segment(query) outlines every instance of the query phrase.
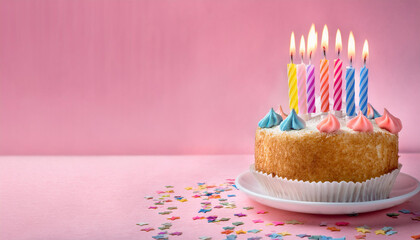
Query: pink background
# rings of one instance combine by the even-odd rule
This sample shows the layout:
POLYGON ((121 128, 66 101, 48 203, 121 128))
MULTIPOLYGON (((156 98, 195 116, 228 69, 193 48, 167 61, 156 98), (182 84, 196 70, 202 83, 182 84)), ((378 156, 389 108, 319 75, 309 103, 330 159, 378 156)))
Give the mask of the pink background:
MULTIPOLYGON (((344 67, 347 63, 347 40, 350 29, 355 33, 357 76, 361 63, 361 52, 364 39, 369 39, 370 57, 368 64, 370 69, 369 100, 380 112, 386 107, 403 121, 404 128, 400 135, 401 152, 420 151, 420 130, 417 123, 420 113, 417 100, 420 88, 420 14, 420 1, 270 1, 193 1, 185 0, 171 1, 95 1, 87 0, 15 1, 0 1, 0 154, 213 154, 252 153, 255 127, 271 106, 288 105, 286 71, 290 33, 294 30, 298 40, 301 34, 307 35, 311 22, 315 23, 320 38, 323 24, 327 24, 330 31, 330 43, 329 60, 336 56, 333 51, 336 28, 341 28, 344 42, 344 67)), ((318 68, 320 50, 315 61, 318 68)))

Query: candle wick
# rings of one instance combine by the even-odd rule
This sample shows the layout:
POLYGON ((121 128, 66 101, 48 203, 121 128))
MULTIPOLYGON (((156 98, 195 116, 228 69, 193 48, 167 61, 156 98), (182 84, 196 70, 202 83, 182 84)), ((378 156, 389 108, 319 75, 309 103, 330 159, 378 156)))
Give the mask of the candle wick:
POLYGON ((352 56, 350 59, 350 66, 352 66, 352 56))
POLYGON ((324 58, 326 58, 326 51, 325 47, 323 48, 324 58))
POLYGON ((366 67, 366 56, 364 59, 364 67, 366 67))
POLYGON ((338 59, 340 56, 340 50, 338 50, 338 59))
POLYGON ((304 58, 304 54, 302 52, 301 57, 301 61, 303 64, 304 58))
POLYGON ((293 54, 291 54, 291 62, 293 65, 293 54))

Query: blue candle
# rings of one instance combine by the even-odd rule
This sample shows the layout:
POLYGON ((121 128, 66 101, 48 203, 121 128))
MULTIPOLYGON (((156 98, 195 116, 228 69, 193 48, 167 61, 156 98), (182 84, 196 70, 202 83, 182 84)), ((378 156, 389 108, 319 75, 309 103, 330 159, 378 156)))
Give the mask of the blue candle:
POLYGON ((348 66, 346 69, 346 112, 347 116, 354 116, 356 115, 355 106, 355 88, 354 90, 355 82, 355 70, 352 66, 348 66))
POLYGON ((363 56, 364 65, 361 69, 360 74, 360 85, 359 102, 359 106, 360 110, 363 114, 363 115, 367 116, 368 104, 368 70, 366 67, 366 62, 368 54, 368 44, 367 40, 365 40, 363 48, 363 52, 362 56, 363 56))

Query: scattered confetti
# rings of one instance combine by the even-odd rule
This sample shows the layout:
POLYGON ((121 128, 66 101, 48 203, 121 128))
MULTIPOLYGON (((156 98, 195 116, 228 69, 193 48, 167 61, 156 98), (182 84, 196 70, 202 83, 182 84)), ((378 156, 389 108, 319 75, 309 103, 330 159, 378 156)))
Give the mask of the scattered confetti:
POLYGON ((250 210, 254 209, 254 207, 250 206, 246 207, 243 207, 243 209, 250 210))
POLYGON ((381 230, 376 230, 375 233, 377 235, 385 235, 386 234, 384 230, 380 229, 381 230))
POLYGON ((146 222, 139 222, 141 223, 137 223, 136 225, 143 226, 150 224, 146 222))
POLYGON ((152 238, 159 240, 166 240, 169 238, 165 235, 164 235, 158 234, 160 235, 152 236, 152 238))
POLYGON ((210 240, 213 238, 206 236, 202 236, 198 238, 201 240, 210 240))
POLYGON ((411 211, 406 209, 402 209, 398 211, 405 214, 407 214, 411 213, 411 211))
POLYGON ((227 197, 236 197, 236 195, 232 194, 231 195, 227 195, 227 197))
POLYGON ((387 231, 386 234, 387 235, 389 236, 390 235, 396 234, 397 232, 398 231, 389 230, 391 231, 387 231))
POLYGON ((225 230, 232 230, 236 227, 227 226, 222 228, 225 230))
POLYGON ((229 218, 222 218, 218 221, 229 221, 231 219, 229 218))
POLYGON ((157 209, 157 207, 155 206, 150 206, 149 209, 157 209))
POLYGON ((197 212, 200 213, 206 213, 211 211, 213 209, 201 209, 197 212))
POLYGON ((241 213, 237 213, 235 214, 234 215, 234 216, 241 217, 245 217, 248 215, 241 213))
POLYGON ((153 196, 145 196, 144 198, 148 200, 151 199, 153 199, 153 196))
POLYGON ((246 231, 249 233, 258 233, 262 231, 263 230, 257 229, 253 229, 251 230, 246 231))
POLYGON ((256 212, 258 213, 256 214, 264 214, 268 213, 268 211, 261 210, 256 212))
POLYGON ((280 235, 285 236, 292 235, 288 232, 286 230, 285 232, 281 232, 280 235))
POLYGON ((255 223, 263 223, 264 221, 260 219, 255 219, 257 220, 251 220, 255 223))
POLYGON ((328 230, 333 231, 341 231, 341 229, 337 228, 333 226, 334 227, 327 227, 328 230))
POLYGON ((226 230, 224 231, 220 232, 223 234, 229 234, 233 232, 232 230, 226 230))
POLYGON ((386 213, 387 216, 393 218, 397 218, 399 215, 399 213, 386 213))
POLYGON ((167 215, 173 212, 171 211, 165 211, 163 212, 159 212, 160 215, 167 215))
POLYGON ((411 219, 416 221, 420 221, 420 216, 416 217, 412 217, 411 219))
POLYGON ((148 232, 150 231, 153 231, 154 229, 155 228, 147 227, 149 228, 144 228, 139 231, 143 231, 148 232))
POLYGON ((286 221, 286 224, 290 224, 294 225, 299 224, 303 224, 303 222, 300 222, 296 220, 292 220, 290 221, 286 221))
POLYGON ((362 227, 358 227, 356 228, 357 232, 366 233, 370 233, 370 230, 366 228, 362 227))
POLYGON ((274 221, 271 223, 275 226, 282 225, 286 224, 284 222, 274 221))
POLYGON ((411 236, 411 238, 414 238, 412 239, 416 240, 420 239, 420 234, 416 235, 411 236))
POLYGON ((311 237, 311 235, 303 234, 299 234, 295 236, 302 238, 308 237, 311 237))
POLYGON ((282 235, 276 233, 272 233, 267 235, 265 235, 271 238, 272 239, 282 239, 282 235))
POLYGON ((173 221, 179 219, 180 219, 180 217, 172 216, 171 218, 167 218, 168 220, 172 220, 173 221))
POLYGON ((237 226, 243 225, 245 223, 241 222, 233 222, 232 225, 237 226))
POLYGON ((366 237, 366 235, 362 234, 364 235, 356 235, 355 238, 358 239, 365 239, 366 237))
POLYGON ((238 230, 237 229, 236 234, 245 234, 248 233, 242 230, 238 230))
POLYGON ((227 235, 225 240, 235 240, 237 237, 237 235, 227 235))
POLYGON ((345 226, 349 225, 349 222, 336 222, 335 225, 338 226, 345 226))
POLYGON ((171 210, 176 210, 178 208, 175 206, 173 207, 169 207, 166 209, 171 210))

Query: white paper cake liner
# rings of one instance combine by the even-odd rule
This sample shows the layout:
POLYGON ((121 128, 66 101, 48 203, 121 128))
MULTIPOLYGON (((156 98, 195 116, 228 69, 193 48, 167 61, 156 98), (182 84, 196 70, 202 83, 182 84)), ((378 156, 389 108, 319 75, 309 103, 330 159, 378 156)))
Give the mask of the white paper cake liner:
POLYGON ((402 166, 400 163, 398 168, 389 173, 361 182, 315 182, 292 180, 268 174, 255 170, 254 164, 251 164, 250 170, 268 195, 275 197, 286 199, 302 201, 323 202, 360 202, 384 199, 388 198, 394 183, 402 166))

